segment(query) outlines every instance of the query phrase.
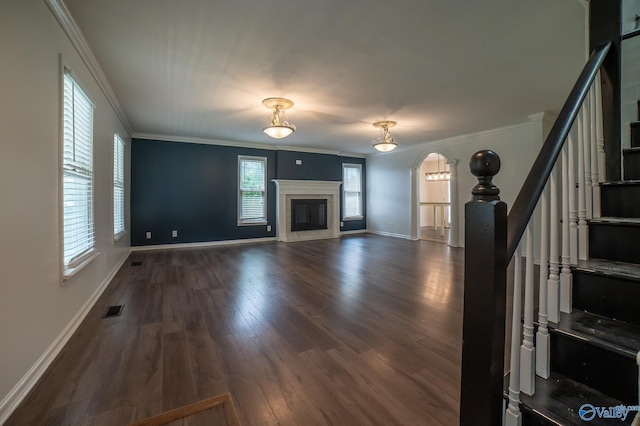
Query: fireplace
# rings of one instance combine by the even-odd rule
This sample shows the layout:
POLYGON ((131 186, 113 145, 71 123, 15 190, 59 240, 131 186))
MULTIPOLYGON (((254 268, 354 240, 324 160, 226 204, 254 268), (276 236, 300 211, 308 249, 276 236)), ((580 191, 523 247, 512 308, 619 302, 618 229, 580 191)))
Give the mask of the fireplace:
POLYGON ((276 178, 277 199, 276 210, 277 221, 276 236, 277 241, 287 242, 340 237, 340 181, 281 180, 276 178), (324 207, 319 206, 324 203, 324 207))
POLYGON ((305 231, 323 229, 327 229, 327 198, 323 199, 291 199, 291 231, 305 231))

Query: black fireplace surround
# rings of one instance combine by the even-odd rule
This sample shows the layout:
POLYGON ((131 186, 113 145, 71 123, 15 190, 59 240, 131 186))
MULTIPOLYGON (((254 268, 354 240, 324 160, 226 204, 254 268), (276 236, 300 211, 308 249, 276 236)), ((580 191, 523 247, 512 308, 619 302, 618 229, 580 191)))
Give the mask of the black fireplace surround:
POLYGON ((328 229, 327 222, 327 199, 291 199, 291 231, 302 231, 328 229))

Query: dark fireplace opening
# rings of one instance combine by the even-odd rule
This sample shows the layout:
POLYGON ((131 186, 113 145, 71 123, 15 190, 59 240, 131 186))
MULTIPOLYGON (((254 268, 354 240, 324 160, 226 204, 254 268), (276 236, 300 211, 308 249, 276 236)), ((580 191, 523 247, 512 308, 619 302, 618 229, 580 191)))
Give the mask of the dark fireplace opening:
POLYGON ((311 230, 328 229, 327 224, 327 199, 291 199, 291 231, 302 231, 311 230))

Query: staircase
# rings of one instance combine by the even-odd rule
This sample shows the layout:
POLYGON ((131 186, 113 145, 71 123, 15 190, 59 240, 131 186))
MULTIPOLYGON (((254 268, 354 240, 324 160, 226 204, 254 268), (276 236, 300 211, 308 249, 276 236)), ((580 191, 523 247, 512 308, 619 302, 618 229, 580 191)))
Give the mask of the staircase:
POLYGON ((640 86, 640 45, 634 41, 635 50, 628 57, 625 86, 621 80, 621 41, 640 40, 640 29, 621 35, 622 0, 590 0, 590 56, 556 119, 517 196, 507 213, 507 206, 500 198, 500 189, 491 181, 501 168, 499 155, 491 150, 477 151, 468 164, 479 182, 471 189, 472 199, 465 204, 465 269, 460 426, 588 425, 640 424, 640 102, 635 102, 640 86), (505 346, 506 287, 513 288, 509 374, 503 378, 505 346), (624 122, 637 117, 626 130, 632 138, 621 145, 622 105, 625 109, 624 122))
POLYGON ((639 401, 640 327, 640 179, 640 137, 640 123, 631 123, 631 148, 623 151, 626 181, 601 183, 601 218, 589 220, 589 258, 572 267, 572 313, 562 313, 557 323, 549 322, 551 375, 548 380, 536 377, 534 396, 519 394, 523 425, 565 425, 580 424, 601 425, 624 424, 640 423, 640 416, 636 410, 625 411, 615 407, 638 407, 639 401), (611 418, 607 418, 592 407, 604 407, 611 418))

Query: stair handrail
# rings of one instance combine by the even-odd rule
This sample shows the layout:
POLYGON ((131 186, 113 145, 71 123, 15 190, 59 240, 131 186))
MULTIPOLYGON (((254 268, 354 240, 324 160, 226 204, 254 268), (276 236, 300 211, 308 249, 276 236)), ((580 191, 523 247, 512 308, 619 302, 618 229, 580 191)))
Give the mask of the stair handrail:
POLYGON ((595 47, 561 110, 512 206, 507 219, 507 245, 506 262, 510 261, 522 237, 559 155, 591 85, 604 61, 611 46, 611 41, 595 47))

